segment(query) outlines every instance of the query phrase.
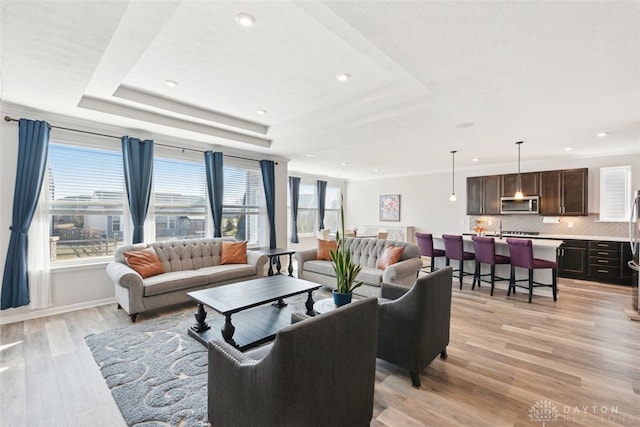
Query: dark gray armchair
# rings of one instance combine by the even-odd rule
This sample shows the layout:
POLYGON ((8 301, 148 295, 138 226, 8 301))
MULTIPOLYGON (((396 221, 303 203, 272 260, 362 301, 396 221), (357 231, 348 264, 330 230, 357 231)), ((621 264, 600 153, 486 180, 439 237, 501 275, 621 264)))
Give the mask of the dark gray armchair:
POLYGON ((240 426, 368 426, 372 417, 376 362, 376 343, 378 308, 376 297, 348 304, 332 311, 289 326, 279 331, 274 342, 265 346, 243 353, 221 340, 209 342, 208 363, 208 419, 215 427, 240 426))
POLYGON ((449 342, 451 301, 452 295, 452 267, 445 267, 417 280, 411 288, 396 285, 382 284, 379 306, 378 341, 377 357, 409 370, 413 385, 420 388, 420 374, 439 353, 443 359, 447 357, 446 348, 449 342))

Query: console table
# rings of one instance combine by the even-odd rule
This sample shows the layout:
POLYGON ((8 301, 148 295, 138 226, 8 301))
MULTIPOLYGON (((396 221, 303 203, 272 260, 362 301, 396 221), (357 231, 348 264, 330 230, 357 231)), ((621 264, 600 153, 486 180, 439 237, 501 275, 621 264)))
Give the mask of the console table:
POLYGON ((268 276, 274 276, 273 263, 275 257, 275 259, 277 272, 274 274, 278 275, 282 274, 281 271, 281 267, 280 256, 287 255, 289 256, 288 275, 293 278, 293 272, 292 257, 294 253, 295 255, 295 250, 291 250, 286 248, 276 248, 272 249, 265 249, 260 251, 269 257, 269 261, 268 276))

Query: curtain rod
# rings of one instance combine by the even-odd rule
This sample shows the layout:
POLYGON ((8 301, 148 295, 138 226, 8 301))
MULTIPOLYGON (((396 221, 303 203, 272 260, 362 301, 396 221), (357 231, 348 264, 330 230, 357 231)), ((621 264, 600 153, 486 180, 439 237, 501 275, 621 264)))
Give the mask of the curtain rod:
MULTIPOLYGON (((52 125, 48 124, 49 128, 65 130, 75 132, 116 139, 121 140, 121 137, 105 134, 83 130, 52 125)), ((202 153, 206 151, 190 148, 181 147, 172 145, 154 142, 154 145, 170 148, 178 149, 184 151, 190 151, 202 153)), ((259 162, 259 160, 254 159, 245 157, 226 154, 223 154, 224 157, 227 157, 259 162)), ((4 119, 7 122, 19 122, 19 119, 15 119, 9 116, 5 116, 4 119)), ((273 162, 277 165, 278 165, 278 162, 273 162)))

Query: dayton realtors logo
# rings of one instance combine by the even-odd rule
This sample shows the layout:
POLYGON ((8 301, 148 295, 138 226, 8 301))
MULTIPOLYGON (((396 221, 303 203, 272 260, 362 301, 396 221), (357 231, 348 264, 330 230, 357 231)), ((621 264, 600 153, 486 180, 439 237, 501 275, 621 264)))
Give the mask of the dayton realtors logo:
POLYGON ((594 405, 589 405, 573 406, 565 405, 561 406, 561 411, 553 402, 546 400, 540 400, 531 405, 529 412, 529 419, 534 422, 541 422, 543 427, 549 422, 557 422, 564 423, 568 422, 575 423, 602 423, 609 422, 620 423, 625 425, 636 424, 640 424, 640 417, 622 413, 621 415, 618 406, 594 405))
POLYGON ((552 422, 557 420, 560 415, 556 406, 551 402, 546 400, 538 401, 531 406, 529 410, 529 420, 537 422, 541 422, 543 427, 545 426, 546 422, 552 422))

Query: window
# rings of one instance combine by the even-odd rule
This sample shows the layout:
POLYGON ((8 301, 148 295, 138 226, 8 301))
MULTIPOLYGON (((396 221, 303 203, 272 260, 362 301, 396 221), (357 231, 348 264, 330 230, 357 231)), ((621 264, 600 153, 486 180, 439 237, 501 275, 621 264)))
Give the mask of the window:
POLYGON ((155 240, 159 241, 176 239, 205 238, 207 215, 207 209, 206 178, 204 162, 189 161, 156 157, 154 161, 153 179, 154 205, 154 211, 156 233, 155 240))
POLYGON ((53 143, 49 145, 48 158, 49 188, 50 236, 57 237, 55 255, 56 262, 107 256, 112 256, 116 247, 123 244, 123 234, 121 229, 124 201, 124 185, 122 156, 120 152, 53 143))
MULTIPOLYGON (((111 150, 51 142, 48 151, 50 236, 57 238, 57 248, 51 259, 65 261, 99 257, 112 257, 116 248, 124 244, 125 230, 130 221, 124 218, 126 198, 122 155, 117 146, 111 150)), ((146 236, 146 240, 184 239, 205 237, 207 223, 212 221, 207 212, 207 196, 205 167, 203 161, 156 157, 154 161, 153 192, 151 212, 155 220, 156 236, 146 236)), ((266 224, 261 170, 257 162, 234 160, 224 165, 223 235, 246 241, 251 245, 258 246, 264 239, 266 224)))
POLYGON ((224 184, 222 230, 222 235, 240 240, 246 240, 249 245, 260 246, 266 226, 264 211, 262 175, 259 165, 255 162, 244 162, 236 160, 228 162, 225 158, 224 171, 224 184))
POLYGON ((318 206, 316 190, 316 185, 305 184, 301 182, 299 192, 298 215, 297 225, 298 225, 298 234, 313 233, 318 230, 319 219, 318 218, 318 206))
POLYGON ((629 221, 631 200, 631 166, 619 166, 617 167, 606 167, 600 169, 600 221, 621 222, 625 222, 629 221))
MULTIPOLYGON (((311 184, 300 182, 300 189, 298 211, 298 234, 308 234, 315 233, 319 228, 319 220, 317 190, 317 186, 315 182, 311 184)), ((338 230, 340 223, 340 214, 341 192, 341 188, 327 185, 325 201, 325 205, 324 228, 334 231, 338 230)), ((288 224, 291 225, 290 201, 288 197, 288 207, 287 211, 288 217, 288 224)))
POLYGON ((324 222, 325 228, 333 231, 334 232, 340 228, 340 214, 341 192, 340 188, 327 185, 325 203, 325 213, 324 222))

